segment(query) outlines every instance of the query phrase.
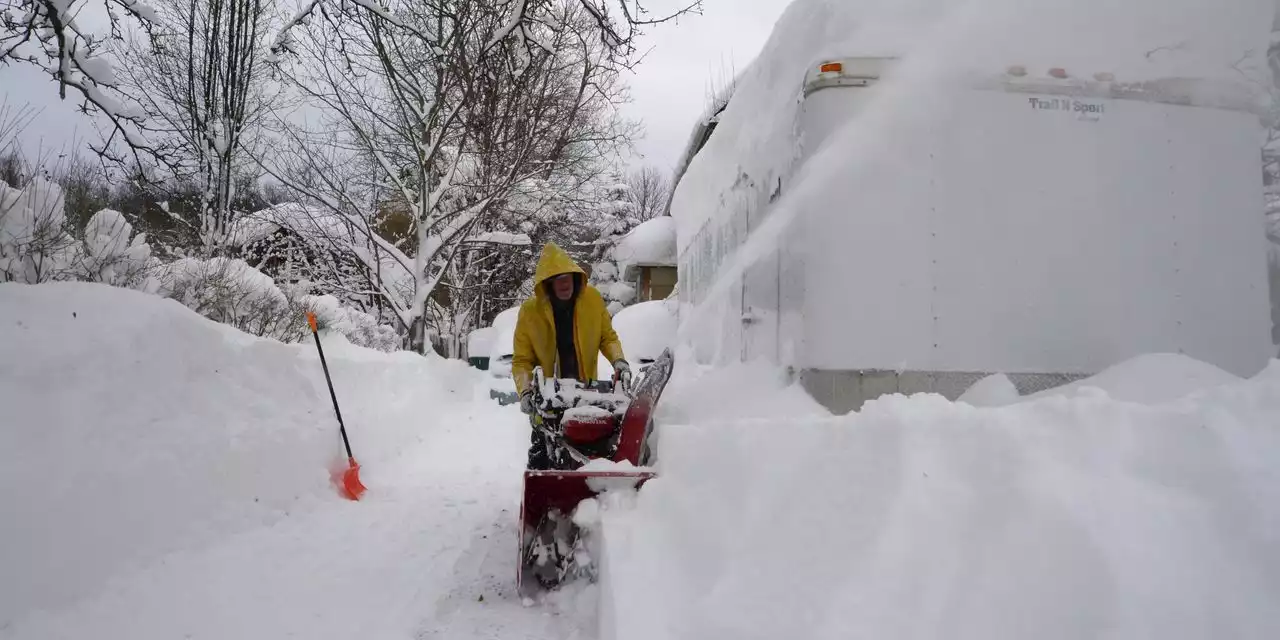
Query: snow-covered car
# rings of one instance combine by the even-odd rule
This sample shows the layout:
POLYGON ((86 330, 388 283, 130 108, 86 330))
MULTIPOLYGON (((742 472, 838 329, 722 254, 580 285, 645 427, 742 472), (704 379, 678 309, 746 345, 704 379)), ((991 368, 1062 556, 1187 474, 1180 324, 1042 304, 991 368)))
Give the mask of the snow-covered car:
POLYGON ((468 335, 467 344, 467 354, 469 363, 478 368, 487 369, 489 365, 490 351, 495 335, 494 327, 483 327, 473 331, 468 335))
POLYGON ((511 374, 511 363, 514 347, 514 335, 516 322, 518 318, 519 307, 512 307, 498 314, 490 327, 493 329, 492 340, 489 346, 489 370, 492 376, 500 378, 509 378, 511 374))
POLYGON ((613 318, 613 325, 622 343, 624 351, 633 368, 638 373, 657 358, 663 350, 673 346, 676 338, 677 324, 677 307, 674 300, 652 300, 631 305, 618 312, 613 318))

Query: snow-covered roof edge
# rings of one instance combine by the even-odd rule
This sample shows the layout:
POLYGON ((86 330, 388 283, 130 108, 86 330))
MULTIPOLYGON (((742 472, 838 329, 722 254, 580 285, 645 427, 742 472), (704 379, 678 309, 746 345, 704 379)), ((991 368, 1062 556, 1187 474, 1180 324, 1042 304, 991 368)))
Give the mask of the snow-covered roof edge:
POLYGON ((748 64, 744 70, 736 75, 729 84, 714 93, 711 100, 697 119, 687 139, 686 144, 672 175, 671 183, 672 187, 668 192, 668 197, 663 209, 664 215, 670 215, 670 209, 675 190, 693 158, 701 149, 709 137, 712 124, 717 121, 719 115, 728 105, 734 94, 739 81, 752 65, 748 64))

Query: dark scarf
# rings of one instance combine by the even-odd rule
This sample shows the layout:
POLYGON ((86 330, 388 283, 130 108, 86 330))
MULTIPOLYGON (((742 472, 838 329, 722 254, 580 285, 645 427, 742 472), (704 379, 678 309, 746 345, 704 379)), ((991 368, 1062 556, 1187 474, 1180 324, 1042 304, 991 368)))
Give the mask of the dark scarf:
POLYGON ((559 367, 559 378, 577 379, 579 375, 579 366, 575 347, 574 324, 574 313, 576 300, 580 289, 580 279, 579 274, 574 274, 574 292, 568 301, 561 301, 555 295, 550 282, 546 282, 546 292, 551 303, 554 318, 559 367))

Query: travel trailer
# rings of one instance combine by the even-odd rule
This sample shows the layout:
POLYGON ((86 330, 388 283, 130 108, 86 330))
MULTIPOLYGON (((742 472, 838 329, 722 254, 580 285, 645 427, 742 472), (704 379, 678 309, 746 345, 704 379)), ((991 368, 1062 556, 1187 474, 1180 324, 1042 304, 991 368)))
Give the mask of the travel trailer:
POLYGON ((751 126, 773 127, 772 133, 727 126, 731 118, 750 123, 750 104, 734 113, 744 85, 695 128, 669 211, 681 224, 678 239, 681 316, 699 318, 689 335, 702 362, 765 359, 793 369, 809 393, 834 412, 849 411, 884 393, 936 392, 954 399, 986 374, 1006 373, 1023 394, 1058 385, 1148 352, 1182 353, 1244 377, 1258 373, 1272 354, 1259 146, 1262 109, 1248 86, 1221 79, 1168 78, 1126 82, 1105 71, 1007 66, 949 93, 925 132, 905 138, 881 161, 852 163, 845 172, 836 144, 855 144, 859 136, 838 136, 844 126, 861 116, 900 63, 893 56, 817 60, 803 77, 772 79, 774 90, 800 96, 790 119, 761 116, 751 126), (739 274, 726 270, 734 253, 779 207, 802 207, 777 243, 739 274), (795 157, 776 152, 773 164, 732 158, 735 150, 767 144, 715 139, 736 134, 794 141, 795 157), (805 198, 788 202, 792 185, 803 183, 805 198), (816 164, 825 164, 821 180, 811 176, 816 164))

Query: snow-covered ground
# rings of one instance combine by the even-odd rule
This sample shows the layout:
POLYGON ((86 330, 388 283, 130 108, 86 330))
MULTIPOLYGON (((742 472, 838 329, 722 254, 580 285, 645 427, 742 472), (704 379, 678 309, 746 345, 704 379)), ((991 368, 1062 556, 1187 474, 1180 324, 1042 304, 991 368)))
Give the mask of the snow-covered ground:
POLYGON ((0 404, 4 413, 0 462, 0 638, 105 638, 566 638, 595 627, 591 615, 560 615, 556 606, 527 609, 514 597, 515 532, 528 429, 517 409, 490 402, 483 375, 460 362, 359 349, 337 338, 326 339, 326 353, 347 427, 369 492, 359 504, 341 500, 329 485, 328 466, 341 461, 341 442, 314 344, 287 345, 251 337, 202 318, 177 303, 133 291, 88 284, 0 285, 0 404))
POLYGON ((1180 355, 1152 354, 1119 365, 1091 379, 1032 398, 1000 398, 984 409, 932 395, 881 397, 854 415, 827 417, 784 378, 745 365, 674 381, 661 428, 659 477, 646 484, 631 509, 605 513, 609 609, 605 629, 609 638, 1035 638, 1280 638, 1280 369, 1280 360, 1249 381, 1180 355), (749 406, 718 416, 715 403, 742 404, 749 406))
POLYGON ((1030 398, 981 393, 984 407, 928 396, 879 398, 856 414, 833 418, 782 373, 750 363, 712 370, 691 365, 683 350, 659 411, 658 476, 629 504, 607 501, 603 512, 604 574, 598 587, 572 589, 549 602, 526 607, 515 597, 516 521, 527 430, 518 410, 491 402, 483 373, 443 359, 384 354, 328 339, 326 352, 369 495, 359 503, 341 500, 328 484, 328 470, 342 451, 313 345, 285 345, 249 337, 206 320, 176 303, 134 291, 87 284, 0 285, 0 400, 6 414, 1 455, 0 638, 645 638, 909 637, 926 638, 1280 638, 1280 361, 1249 381, 1177 355, 1147 355, 1068 388, 1030 398))

